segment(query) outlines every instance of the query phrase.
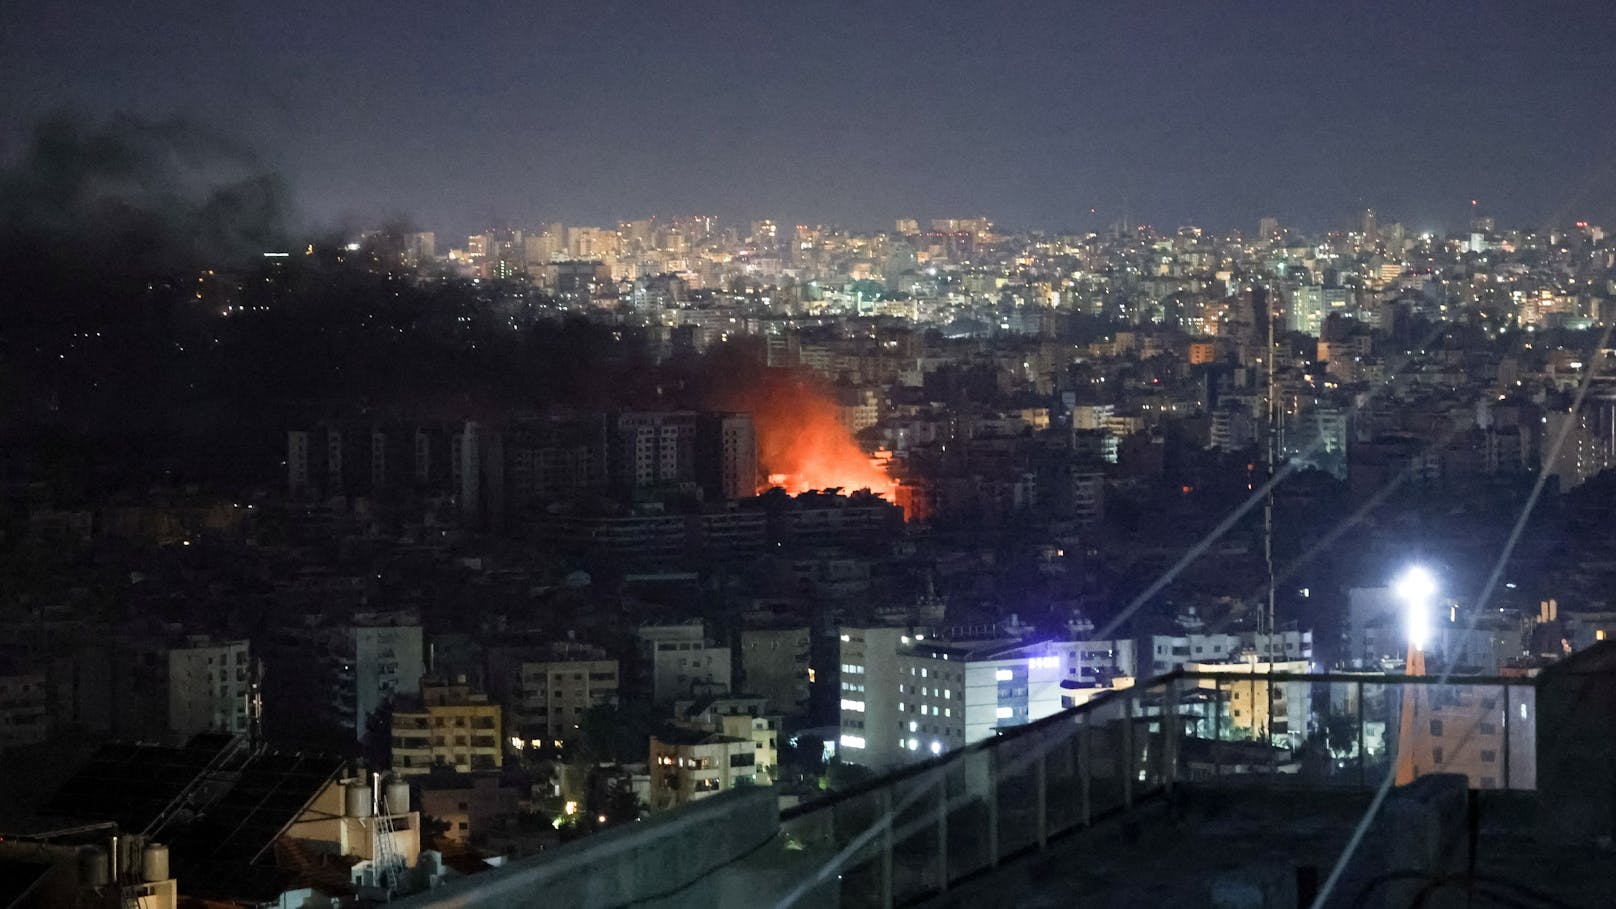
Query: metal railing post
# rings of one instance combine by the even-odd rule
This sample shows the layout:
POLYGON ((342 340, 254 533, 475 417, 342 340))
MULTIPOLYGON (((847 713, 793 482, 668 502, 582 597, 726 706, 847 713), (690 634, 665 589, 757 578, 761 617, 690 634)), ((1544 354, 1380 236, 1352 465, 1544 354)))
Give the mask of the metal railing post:
POLYGON ((1358 773, 1360 788, 1367 788, 1365 721, 1364 683, 1360 680, 1356 682, 1357 696, 1356 712, 1357 716, 1356 733, 1358 773))
POLYGON ((1172 792, 1176 782, 1179 741, 1182 730, 1182 719, 1179 714, 1178 681, 1172 681, 1167 684, 1164 700, 1163 733, 1163 784, 1168 792, 1172 792))
POLYGON ((1129 810, 1133 807, 1133 782, 1135 763, 1133 719, 1134 715, 1134 702, 1131 692, 1136 689, 1130 689, 1124 699, 1124 719, 1122 732, 1123 748, 1125 758, 1123 766, 1122 795, 1124 809, 1129 810))
POLYGON ((1082 822, 1084 827, 1092 826, 1091 782, 1092 778, 1092 727, 1085 716, 1080 724, 1079 735, 1079 776, 1081 799, 1082 822))
POLYGON ((947 892, 949 883, 948 854, 948 796, 947 767, 939 768, 937 791, 938 789, 936 830, 939 891, 943 893, 947 892))
POLYGON ((1221 680, 1214 679, 1215 707, 1212 719, 1214 744, 1212 748, 1214 780, 1220 780, 1222 775, 1221 760, 1221 731, 1224 708, 1223 686, 1221 680))
POLYGON ((1036 807, 1036 828, 1038 849, 1042 851, 1046 849, 1048 836, 1047 785, 1047 753, 1041 741, 1043 734, 1031 736, 1037 749, 1035 761, 1036 807))
POLYGON ((989 868, 997 868, 1000 856, 999 843, 999 787, 997 749, 990 747, 983 751, 988 767, 987 813, 988 817, 987 841, 989 849, 989 868))
POLYGON ((878 807, 881 814, 881 825, 879 867, 879 882, 880 886, 879 905, 887 909, 894 907, 893 828, 895 820, 892 815, 893 806, 891 786, 883 786, 879 791, 878 807))
POLYGON ((1511 710, 1510 685, 1505 683, 1502 690, 1503 699, 1502 712, 1503 716, 1502 735, 1503 788, 1508 791, 1511 787, 1510 738, 1510 716, 1511 710))

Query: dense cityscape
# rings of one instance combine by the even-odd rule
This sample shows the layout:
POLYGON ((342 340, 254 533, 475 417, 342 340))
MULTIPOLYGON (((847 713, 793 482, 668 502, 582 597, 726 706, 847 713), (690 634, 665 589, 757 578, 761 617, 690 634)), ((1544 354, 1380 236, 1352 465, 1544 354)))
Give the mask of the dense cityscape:
POLYGON ((1552 11, 1409 9, 1396 14, 1263 2, 1136 12, 1038 3, 1003 10, 948 4, 768 8, 406 10, 359 2, 349 9, 0 10, 0 242, 0 907, 187 909, 834 907, 1594 907, 1616 897, 1616 217, 1602 75, 1613 62, 1609 10, 1571 0, 1552 11))
MULTIPOLYGON (((100 742, 194 743, 211 734, 346 757, 419 787, 420 820, 406 850, 519 856, 741 785, 771 786, 790 805, 1180 668, 1215 673, 1403 672, 1405 655, 1392 575, 1414 560, 1440 574, 1443 599, 1432 670, 1525 678, 1616 630, 1609 538, 1616 428, 1610 337, 1616 245, 1598 225, 1513 230, 1479 213, 1465 231, 1436 237, 1365 210, 1340 231, 1308 237, 1269 219, 1244 231, 1120 224, 1098 235, 1005 230, 986 219, 900 220, 884 232, 654 217, 603 227, 502 228, 439 247, 435 234, 384 229, 287 245, 123 290, 147 312, 89 309, 25 324, 9 350, 15 444, 7 447, 5 743, 10 780, 41 797, 100 742), (1541 473, 1546 490, 1486 606, 1481 593, 1522 502, 1541 473), (151 383, 86 383, 86 364, 116 355, 151 383)), ((1228 732, 1300 771, 1385 744, 1385 728, 1343 745, 1306 689, 1277 706, 1260 693, 1225 718, 1228 732)), ((1500 771, 1480 751, 1447 761, 1491 789, 1500 771)), ((207 898, 257 899, 211 870, 207 898)))

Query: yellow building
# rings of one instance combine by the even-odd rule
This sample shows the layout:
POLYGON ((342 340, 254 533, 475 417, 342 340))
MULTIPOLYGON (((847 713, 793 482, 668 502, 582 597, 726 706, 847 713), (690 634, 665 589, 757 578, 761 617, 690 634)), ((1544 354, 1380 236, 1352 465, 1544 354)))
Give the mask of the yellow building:
POLYGON ((1270 700, 1269 684, 1263 677, 1271 673, 1290 674, 1308 673, 1311 668, 1306 660, 1263 662, 1250 652, 1225 662, 1184 663, 1187 672, 1211 674, 1222 677, 1200 679, 1199 688, 1221 689, 1232 728, 1259 738, 1267 734, 1275 744, 1284 744, 1281 739, 1297 745, 1307 732, 1308 684, 1304 682, 1277 683, 1270 700))
POLYGON ((1510 687, 1507 694, 1503 686, 1473 685, 1402 685, 1398 783, 1408 782, 1429 773, 1464 774, 1471 789, 1533 789, 1536 785, 1536 731, 1535 689, 1528 684, 1510 687))
POLYGON ((503 761, 503 738, 500 706, 490 702, 488 696, 461 684, 423 683, 419 698, 401 698, 395 704, 392 729, 392 765, 395 773, 402 776, 428 774, 435 765, 466 772, 500 769, 503 761))

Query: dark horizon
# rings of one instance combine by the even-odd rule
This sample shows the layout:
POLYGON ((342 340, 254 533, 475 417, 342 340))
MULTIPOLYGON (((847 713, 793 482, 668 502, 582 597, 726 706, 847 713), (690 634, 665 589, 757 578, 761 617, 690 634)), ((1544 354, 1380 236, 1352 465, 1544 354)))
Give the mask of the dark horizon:
MULTIPOLYGON (((238 137, 284 179, 303 227, 362 229, 400 218, 449 238, 492 225, 550 222, 607 225, 623 218, 705 211, 730 224, 758 219, 888 230, 897 217, 987 217, 1012 228, 1099 230, 1128 214, 1135 223, 1250 229, 1264 215, 1311 232, 1339 227, 1367 206, 1417 232, 1463 229, 1472 208, 1519 227, 1616 220, 1616 169, 1601 152, 1616 140, 1601 75, 1616 65, 1616 17, 1600 2, 1568 2, 1526 11, 1505 3, 1404 5, 1391 15, 1339 5, 1252 2, 1236 6, 1169 3, 1147 10, 1036 4, 1010 12, 976 5, 824 5, 766 10, 704 1, 675 14, 621 3, 573 9, 492 8, 476 19, 425 5, 229 9, 195 3, 136 3, 112 11, 71 3, 6 9, 0 36, 0 120, 20 126, 64 107, 97 122, 117 112, 152 121, 183 117, 238 137)), ((19 154, 26 129, 12 129, 0 144, 5 159, 19 154)))

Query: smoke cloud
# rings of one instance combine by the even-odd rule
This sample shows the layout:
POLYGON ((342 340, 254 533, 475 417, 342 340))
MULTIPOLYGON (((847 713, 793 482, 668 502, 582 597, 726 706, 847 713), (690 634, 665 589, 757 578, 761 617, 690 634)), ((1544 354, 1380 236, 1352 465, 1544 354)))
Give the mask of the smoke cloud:
POLYGON ((39 122, 18 159, 0 172, 0 236, 18 264, 58 268, 67 257, 76 269, 103 272, 159 274, 242 262, 284 241, 287 206, 283 184, 243 145, 215 130, 184 119, 149 121, 123 115, 92 123, 63 110, 39 122))

